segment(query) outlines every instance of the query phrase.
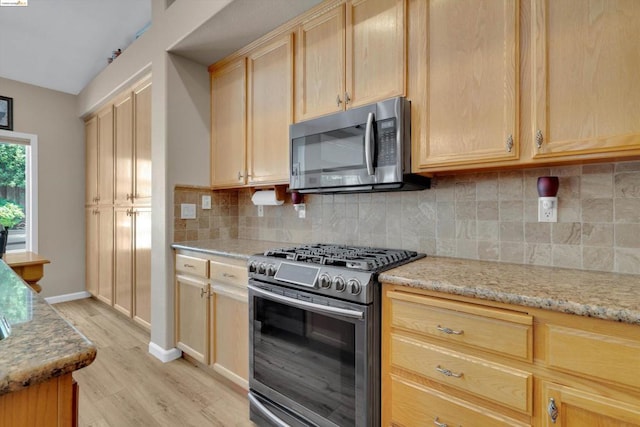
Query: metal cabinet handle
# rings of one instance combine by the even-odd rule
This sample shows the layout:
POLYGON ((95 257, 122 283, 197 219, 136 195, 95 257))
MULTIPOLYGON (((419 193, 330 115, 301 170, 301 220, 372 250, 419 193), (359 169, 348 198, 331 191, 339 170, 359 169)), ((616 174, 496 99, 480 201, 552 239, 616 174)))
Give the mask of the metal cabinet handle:
POLYGON ((206 296, 207 297, 209 297, 209 293, 205 288, 201 288, 200 297, 202 298, 206 296))
POLYGON ((539 128, 536 133, 536 137, 535 137, 537 148, 539 149, 541 148, 544 141, 543 135, 541 130, 539 128))
POLYGON ((549 403, 547 409, 548 414, 550 417, 552 423, 556 423, 557 418, 559 414, 559 412, 556 404, 554 398, 549 398, 549 403))
POLYGON ((442 327, 441 325, 437 325, 437 330, 439 331, 448 334, 461 335, 465 332, 462 330, 454 330, 447 327, 442 327))
POLYGON ((226 278, 236 278, 236 276, 232 274, 227 273, 223 273, 222 276, 226 278))
POLYGON ((134 199, 134 195, 131 193, 127 193, 126 196, 126 200, 132 200, 134 199))
POLYGON ((183 267, 188 268, 195 268, 195 266, 190 264, 185 264, 187 263, 183 264, 183 267))
POLYGON ((237 179, 240 180, 245 176, 239 171, 238 172, 237 179))
POLYGON ((511 153, 514 143, 513 137, 511 134, 507 137, 506 144, 506 148, 507 152, 511 153))
POLYGON ((340 98, 339 93, 336 98, 336 103, 338 107, 341 105, 342 101, 340 98))
POLYGON ((436 416, 433 421, 434 425, 435 425, 439 427, 448 427, 448 424, 439 422, 439 417, 436 416))
POLYGON ((345 92, 345 104, 349 104, 351 101, 351 99, 348 92, 345 92))
POLYGON ((439 372, 446 376, 451 377, 457 378, 461 378, 463 375, 463 373, 455 373, 447 369, 443 368, 439 365, 434 369, 439 372))

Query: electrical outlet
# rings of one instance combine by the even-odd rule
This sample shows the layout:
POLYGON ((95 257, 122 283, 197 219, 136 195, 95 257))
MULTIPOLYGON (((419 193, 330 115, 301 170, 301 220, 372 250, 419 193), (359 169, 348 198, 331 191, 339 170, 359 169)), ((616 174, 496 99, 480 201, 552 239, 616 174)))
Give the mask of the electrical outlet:
POLYGON ((264 217, 264 206, 262 205, 257 205, 257 209, 258 217, 264 217))
POLYGON ((557 222, 558 202, 557 197, 539 197, 538 210, 538 222, 557 222))
POLYGON ((204 195, 203 194, 201 203, 202 209, 211 209, 211 196, 209 195, 204 195))
POLYGON ((181 206, 181 219, 195 219, 196 217, 196 205, 194 204, 190 204, 182 203, 181 206))

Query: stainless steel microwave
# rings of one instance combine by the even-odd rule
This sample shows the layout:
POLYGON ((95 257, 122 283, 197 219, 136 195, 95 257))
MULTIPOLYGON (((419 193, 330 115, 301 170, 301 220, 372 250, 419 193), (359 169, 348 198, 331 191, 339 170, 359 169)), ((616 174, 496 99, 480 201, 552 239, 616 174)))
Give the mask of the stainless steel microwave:
POLYGON ((290 190, 302 193, 340 193, 409 190, 417 190, 429 188, 430 182, 429 178, 418 175, 411 174, 410 101, 403 97, 397 97, 391 99, 290 125, 290 190))

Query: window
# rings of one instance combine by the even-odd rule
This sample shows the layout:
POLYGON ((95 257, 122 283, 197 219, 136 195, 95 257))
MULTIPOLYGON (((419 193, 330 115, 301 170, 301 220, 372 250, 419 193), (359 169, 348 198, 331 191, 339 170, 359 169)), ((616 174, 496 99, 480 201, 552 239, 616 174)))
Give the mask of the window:
POLYGON ((24 212, 24 218, 19 219, 17 225, 11 228, 7 245, 7 251, 37 251, 37 136, 23 133, 0 130, 0 205, 14 204, 15 211, 24 212))

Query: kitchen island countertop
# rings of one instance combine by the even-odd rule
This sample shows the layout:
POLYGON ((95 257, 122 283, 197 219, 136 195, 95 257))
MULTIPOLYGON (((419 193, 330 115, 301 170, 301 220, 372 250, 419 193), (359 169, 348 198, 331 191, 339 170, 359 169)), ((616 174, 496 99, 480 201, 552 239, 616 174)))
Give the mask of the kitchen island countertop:
POLYGON ((427 257, 382 273, 378 276, 381 282, 493 301, 621 322, 640 325, 640 276, 633 275, 503 263, 452 258, 426 256, 427 257))
POLYGON ((0 260, 0 315, 4 315, 10 324, 12 330, 11 335, 0 341, 0 395, 22 389, 80 369, 92 363, 96 356, 96 346, 85 337, 58 314, 43 298, 39 296, 21 280, 5 262, 0 260))

